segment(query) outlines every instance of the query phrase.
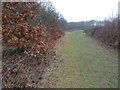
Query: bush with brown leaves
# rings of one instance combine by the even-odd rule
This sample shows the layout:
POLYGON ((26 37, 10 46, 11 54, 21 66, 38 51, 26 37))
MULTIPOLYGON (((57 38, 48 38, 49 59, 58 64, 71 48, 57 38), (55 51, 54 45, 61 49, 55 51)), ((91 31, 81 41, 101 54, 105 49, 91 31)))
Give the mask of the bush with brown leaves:
MULTIPOLYGON (((57 28, 53 27, 49 27, 49 30, 47 30, 46 26, 41 22, 36 25, 37 26, 30 26, 32 25, 28 24, 28 20, 33 19, 34 19, 38 11, 39 13, 41 8, 38 3, 32 2, 5 2, 7 3, 3 3, 2 16, 2 23, 3 43, 7 45, 9 47, 20 48, 24 49, 25 52, 33 52, 42 54, 47 52, 47 51, 55 46, 55 42, 63 35, 63 32, 57 28)), ((53 24, 54 26, 54 23, 53 24)))

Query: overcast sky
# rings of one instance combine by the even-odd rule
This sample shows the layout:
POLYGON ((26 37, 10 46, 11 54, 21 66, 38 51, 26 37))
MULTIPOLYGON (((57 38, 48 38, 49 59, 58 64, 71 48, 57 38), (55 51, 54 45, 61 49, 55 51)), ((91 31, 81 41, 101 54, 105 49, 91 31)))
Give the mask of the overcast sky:
POLYGON ((120 0, 50 0, 58 11, 61 13, 68 22, 74 22, 83 21, 95 19, 96 20, 100 20, 106 18, 110 16, 112 16, 112 12, 114 14, 116 14, 118 10, 118 3, 120 0))

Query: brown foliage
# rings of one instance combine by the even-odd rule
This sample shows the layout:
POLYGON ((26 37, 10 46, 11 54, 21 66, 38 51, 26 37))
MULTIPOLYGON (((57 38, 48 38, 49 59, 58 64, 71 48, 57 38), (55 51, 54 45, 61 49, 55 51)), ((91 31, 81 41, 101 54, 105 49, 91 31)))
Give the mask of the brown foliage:
POLYGON ((36 11, 37 13, 39 9, 40 10, 38 3, 29 2, 25 3, 21 2, 12 2, 10 3, 5 3, 3 9, 2 17, 2 21, 3 39, 3 43, 4 43, 10 47, 15 47, 22 48, 26 51, 31 52, 31 50, 36 52, 39 53, 44 53, 49 49, 53 48, 55 46, 55 42, 62 36, 63 32, 57 28, 53 27, 48 27, 51 29, 47 30, 46 26, 42 23, 38 23, 37 25, 33 27, 34 26, 29 25, 27 21, 30 19, 34 19, 35 17, 36 11))

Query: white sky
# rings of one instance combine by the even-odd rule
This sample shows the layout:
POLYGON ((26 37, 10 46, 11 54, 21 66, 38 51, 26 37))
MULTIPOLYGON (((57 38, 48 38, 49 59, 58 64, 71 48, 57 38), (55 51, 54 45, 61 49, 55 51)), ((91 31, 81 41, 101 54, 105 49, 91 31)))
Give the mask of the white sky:
POLYGON ((112 13, 115 14, 118 12, 118 3, 120 0, 50 0, 58 11, 61 13, 68 22, 74 22, 83 21, 95 19, 95 20, 99 20, 110 17, 111 15, 112 17, 112 13))

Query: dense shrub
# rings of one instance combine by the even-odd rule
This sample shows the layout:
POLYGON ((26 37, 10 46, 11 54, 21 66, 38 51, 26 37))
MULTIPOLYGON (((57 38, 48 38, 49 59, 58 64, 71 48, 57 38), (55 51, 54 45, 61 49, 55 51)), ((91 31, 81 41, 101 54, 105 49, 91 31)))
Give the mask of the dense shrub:
MULTIPOLYGON (((3 8, 2 9, 2 57, 2 66, 3 64, 2 71, 2 87, 5 88, 10 88, 18 87, 22 88, 27 87, 37 87, 33 84, 36 83, 36 84, 41 83, 42 76, 43 72, 44 74, 47 67, 56 60, 56 56, 55 49, 53 49, 58 39, 62 37, 64 34, 59 24, 60 20, 60 17, 58 18, 55 17, 58 15, 53 9, 49 10, 50 11, 52 10, 51 14, 53 14, 51 18, 50 13, 48 13, 48 9, 46 9, 43 14, 44 7, 39 4, 42 3, 50 3, 48 2, 41 2, 40 3, 35 2, 6 2, 2 3, 3 8), (47 17, 44 17, 45 14, 47 17)), ((17 0, 11 0, 14 1, 19 1, 17 0)), ((48 8, 52 8, 52 6, 50 7, 48 8)))
MULTIPOLYGON (((41 54, 46 53, 48 49, 50 49, 54 47, 57 40, 58 39, 62 36, 63 32, 63 31, 56 27, 55 23, 56 23, 60 20, 54 16, 57 15, 54 10, 53 15, 54 13, 53 17, 49 17, 51 20, 50 22, 46 21, 51 25, 49 26, 46 24, 45 23, 47 18, 46 18, 43 23, 43 20, 40 20, 37 24, 32 26, 29 22, 30 20, 34 20, 30 22, 32 22, 37 18, 35 17, 39 14, 43 16, 39 16, 42 17, 46 14, 43 14, 43 11, 44 7, 41 6, 41 4, 34 2, 5 2, 3 3, 2 16, 2 24, 3 40, 3 44, 7 45, 7 47, 18 48, 22 49, 26 52, 28 53, 33 52, 41 54)), ((49 16, 50 13, 47 13, 47 16, 49 16)), ((44 12, 48 12, 46 11, 44 11, 44 12)), ((45 2, 48 3, 50 2, 45 2)))
POLYGON ((85 31, 87 34, 93 37, 94 37, 104 43, 108 45, 109 46, 113 47, 114 48, 118 48, 118 18, 117 17, 115 18, 111 18, 110 20, 106 20, 104 21, 104 25, 102 26, 97 26, 93 29, 85 31))

